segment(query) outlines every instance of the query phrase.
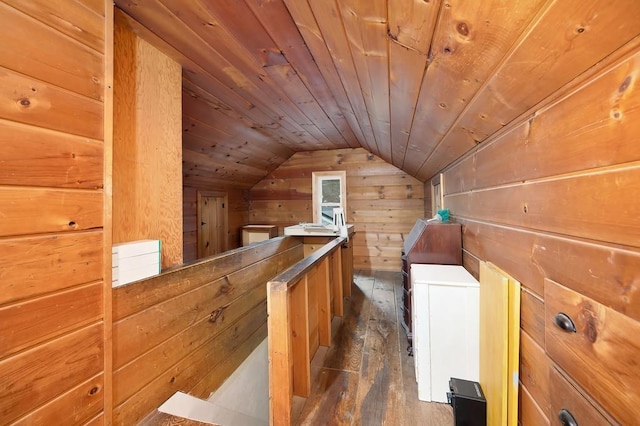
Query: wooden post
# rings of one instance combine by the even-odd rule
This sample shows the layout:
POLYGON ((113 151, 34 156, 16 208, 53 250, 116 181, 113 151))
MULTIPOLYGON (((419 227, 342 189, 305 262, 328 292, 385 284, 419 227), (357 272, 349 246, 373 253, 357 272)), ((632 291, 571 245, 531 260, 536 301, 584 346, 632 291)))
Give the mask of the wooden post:
POLYGON ((288 425, 292 423, 291 402, 293 395, 293 366, 291 334, 289 326, 289 299, 287 283, 277 282, 273 283, 269 282, 267 295, 269 364, 269 389, 270 425, 288 425))
MULTIPOLYGON (((291 343, 291 355, 293 366, 293 394, 303 397, 308 397, 310 393, 310 350, 308 288, 308 281, 306 276, 293 285, 289 287, 289 293, 288 304, 290 325, 291 343)), ((283 329, 288 329, 287 325, 283 324, 283 329)))
POLYGON ((316 276, 316 283, 318 311, 318 323, 319 341, 320 345, 327 346, 331 346, 331 322, 332 318, 331 313, 330 288, 329 277, 329 257, 325 257, 320 264, 316 276))

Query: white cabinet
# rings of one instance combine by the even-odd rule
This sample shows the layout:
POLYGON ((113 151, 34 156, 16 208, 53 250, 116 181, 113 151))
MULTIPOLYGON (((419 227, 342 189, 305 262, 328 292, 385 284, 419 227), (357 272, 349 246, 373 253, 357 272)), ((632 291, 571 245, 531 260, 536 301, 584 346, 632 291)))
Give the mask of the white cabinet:
POLYGON ((451 377, 474 381, 479 381, 479 282, 461 266, 424 264, 411 264, 414 358, 419 399, 423 401, 447 402, 448 382, 451 377))

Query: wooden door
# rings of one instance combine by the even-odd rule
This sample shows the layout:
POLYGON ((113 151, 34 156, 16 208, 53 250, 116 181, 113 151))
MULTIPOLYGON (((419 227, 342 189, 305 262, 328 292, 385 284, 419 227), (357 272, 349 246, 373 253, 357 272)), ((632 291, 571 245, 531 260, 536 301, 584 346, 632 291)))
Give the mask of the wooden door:
POLYGON ((227 238, 228 204, 227 195, 223 193, 203 192, 198 192, 198 213, 197 217, 198 233, 198 258, 210 256, 226 251, 227 247, 227 238))

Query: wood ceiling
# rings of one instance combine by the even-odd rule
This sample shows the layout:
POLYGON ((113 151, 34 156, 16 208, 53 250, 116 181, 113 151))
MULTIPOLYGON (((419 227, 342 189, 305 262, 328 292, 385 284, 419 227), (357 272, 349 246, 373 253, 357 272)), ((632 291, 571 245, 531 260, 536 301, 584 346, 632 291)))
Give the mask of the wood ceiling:
POLYGON ((249 188, 297 151, 362 147, 424 182, 451 162, 516 119, 534 117, 537 106, 567 84, 580 80, 596 64, 640 33, 640 0, 199 0, 116 0, 115 4, 129 16, 119 14, 142 37, 183 65, 183 142, 184 184, 195 187, 222 185, 249 188))

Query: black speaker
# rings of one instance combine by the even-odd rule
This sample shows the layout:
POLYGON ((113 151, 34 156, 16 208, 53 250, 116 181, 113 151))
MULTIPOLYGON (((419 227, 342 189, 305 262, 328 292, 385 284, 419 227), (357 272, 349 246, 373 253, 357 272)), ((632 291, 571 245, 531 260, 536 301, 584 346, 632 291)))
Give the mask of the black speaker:
POLYGON ((448 402, 453 407, 454 426, 486 426, 486 400, 479 383, 471 381, 455 378, 451 378, 449 382, 449 387, 451 391, 447 393, 448 402))

